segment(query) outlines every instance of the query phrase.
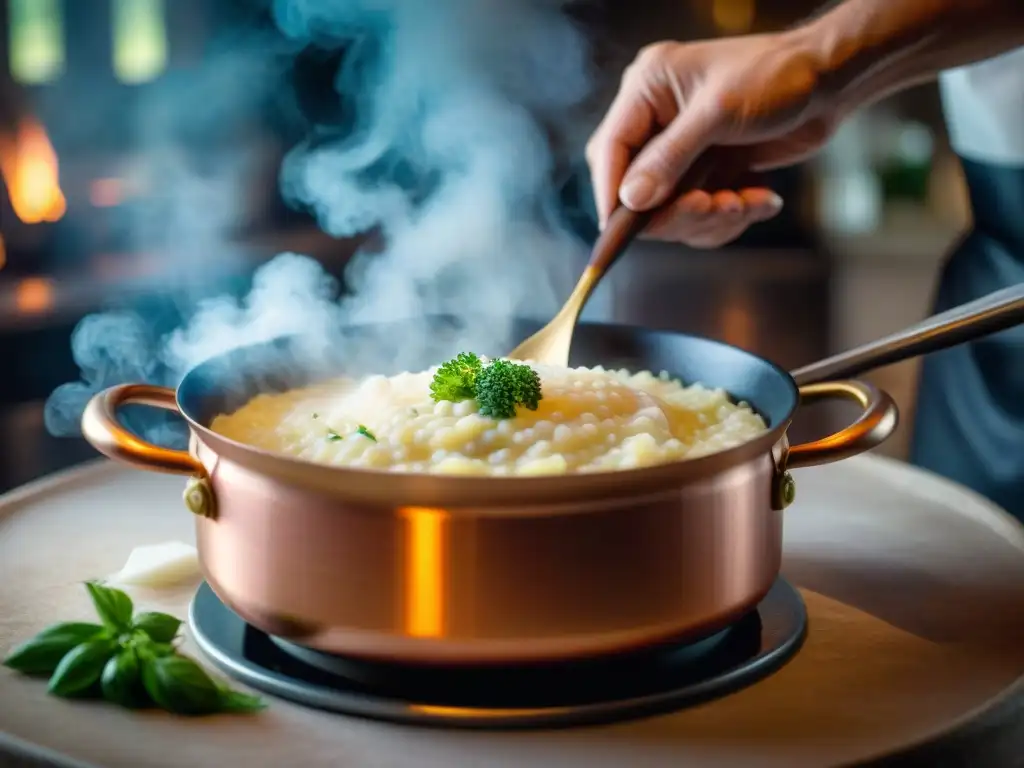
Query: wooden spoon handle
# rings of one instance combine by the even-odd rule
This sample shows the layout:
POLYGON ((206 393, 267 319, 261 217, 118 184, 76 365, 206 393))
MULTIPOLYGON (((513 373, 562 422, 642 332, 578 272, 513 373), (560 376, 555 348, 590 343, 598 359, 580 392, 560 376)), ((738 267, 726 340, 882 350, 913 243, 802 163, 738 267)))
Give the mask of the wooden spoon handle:
MULTIPOLYGON (((634 211, 621 204, 611 213, 605 227, 596 240, 588 266, 602 274, 612 267, 628 246, 646 227, 654 217, 684 194, 704 186, 708 181, 714 171, 721 170, 727 159, 722 149, 712 149, 700 156, 683 176, 664 206, 652 210, 641 212, 634 211)), ((729 163, 731 172, 734 163, 729 163)))

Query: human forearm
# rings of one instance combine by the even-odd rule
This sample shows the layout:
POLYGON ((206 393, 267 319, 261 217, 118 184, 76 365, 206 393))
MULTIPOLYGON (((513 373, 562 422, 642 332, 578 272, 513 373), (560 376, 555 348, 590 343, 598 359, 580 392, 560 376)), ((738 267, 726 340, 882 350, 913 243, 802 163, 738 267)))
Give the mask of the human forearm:
POLYGON ((842 112, 848 112, 895 92, 934 78, 940 71, 994 56, 1024 44, 1024 0, 846 0, 814 20, 792 31, 806 49, 812 50, 821 65, 823 89, 835 108, 842 112))

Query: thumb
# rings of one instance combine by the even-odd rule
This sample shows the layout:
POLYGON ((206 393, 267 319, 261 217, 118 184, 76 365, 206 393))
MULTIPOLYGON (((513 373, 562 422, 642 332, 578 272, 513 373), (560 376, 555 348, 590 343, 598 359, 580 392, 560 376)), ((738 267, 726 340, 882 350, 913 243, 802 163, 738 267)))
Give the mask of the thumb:
POLYGON ((646 211, 660 206, 670 198, 680 180, 694 162, 714 141, 713 121, 707 114, 696 110, 683 110, 664 130, 649 141, 631 163, 619 188, 619 197, 623 204, 635 211, 646 211))

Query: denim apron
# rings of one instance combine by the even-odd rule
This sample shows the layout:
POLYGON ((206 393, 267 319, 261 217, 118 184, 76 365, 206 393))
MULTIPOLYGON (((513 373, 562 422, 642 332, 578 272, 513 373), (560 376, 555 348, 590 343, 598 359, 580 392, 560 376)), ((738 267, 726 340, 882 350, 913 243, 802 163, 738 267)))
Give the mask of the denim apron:
MULTIPOLYGON (((973 229, 948 257, 940 273, 934 309, 938 312, 981 297, 995 290, 1024 282, 1024 49, 973 66, 943 74, 942 88, 951 142, 962 161, 974 218, 973 229)), ((1018 327, 923 359, 911 455, 911 462, 974 489, 1024 522, 1024 327, 1018 327)))

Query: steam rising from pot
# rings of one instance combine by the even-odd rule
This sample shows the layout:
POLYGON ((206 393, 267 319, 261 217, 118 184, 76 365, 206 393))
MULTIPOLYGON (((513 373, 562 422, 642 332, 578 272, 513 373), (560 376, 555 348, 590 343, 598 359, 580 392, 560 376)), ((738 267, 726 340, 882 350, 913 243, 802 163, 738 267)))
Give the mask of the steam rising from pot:
MULTIPOLYGON (((589 95, 588 56, 582 36, 555 0, 276 0, 274 8, 278 29, 294 43, 346 48, 335 82, 352 118, 348 135, 308 142, 289 153, 280 175, 287 200, 313 211, 325 232, 343 238, 378 227, 386 244, 381 252, 357 254, 347 271, 345 295, 316 262, 295 254, 283 254, 257 271, 248 297, 207 299, 189 308, 187 325, 162 338, 153 338, 147 319, 131 313, 112 313, 85 318, 74 332, 71 346, 83 380, 57 388, 46 406, 46 426, 55 434, 75 434, 87 398, 102 388, 125 381, 144 381, 174 386, 192 365, 235 348, 298 332, 310 339, 302 364, 313 367, 338 326, 438 314, 466 318, 472 330, 455 344, 486 350, 511 346, 511 317, 550 315, 569 290, 582 246, 566 229, 555 204, 555 169, 550 139, 576 140, 565 117, 589 95)), ((424 333, 385 338, 346 353, 365 360, 382 352, 409 368, 428 365, 454 350, 424 333)), ((195 226, 203 231, 203 259, 215 260, 229 233, 222 212, 205 211, 197 201, 195 226), (216 221, 220 244, 209 235, 216 221)), ((247 87, 236 79, 222 88, 221 110, 238 98, 230 91, 247 87)), ((192 95, 181 94, 161 111, 194 109, 192 95)), ((171 182, 200 189, 211 181, 179 174, 171 182)), ((150 424, 135 423, 150 439, 168 439, 150 424)))

